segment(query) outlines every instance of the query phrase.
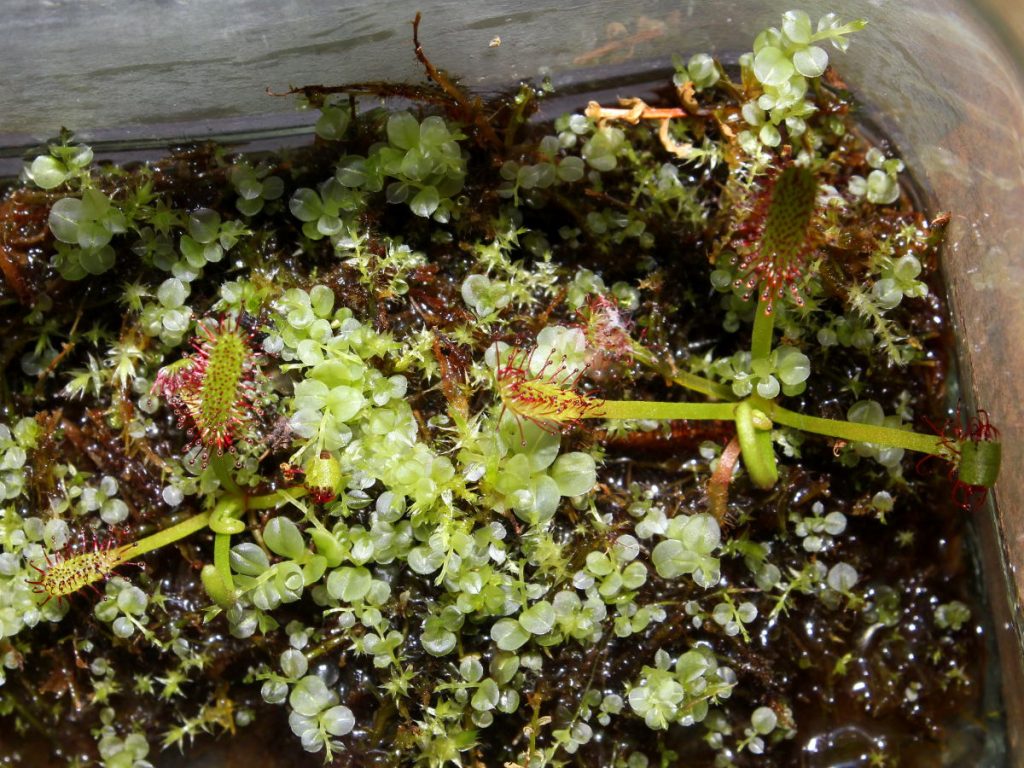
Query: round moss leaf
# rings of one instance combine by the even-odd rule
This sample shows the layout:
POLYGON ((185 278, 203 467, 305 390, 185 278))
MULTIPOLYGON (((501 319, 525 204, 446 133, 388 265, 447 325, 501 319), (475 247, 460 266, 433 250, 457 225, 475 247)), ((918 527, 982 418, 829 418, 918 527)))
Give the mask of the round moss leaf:
POLYGON ((300 651, 293 648, 289 648, 282 653, 280 657, 280 666, 285 676, 295 679, 300 678, 305 675, 308 668, 308 661, 305 655, 300 651))
POLYGON ((828 55, 825 50, 817 46, 810 46, 796 52, 793 56, 792 64, 801 75, 810 78, 820 77, 825 71, 828 65, 828 55))
POLYGON ((263 534, 265 543, 274 553, 291 560, 299 560, 306 551, 305 542, 297 526, 289 519, 282 516, 272 518, 266 525, 263 534))
POLYGON ((499 688, 493 679, 487 678, 480 685, 475 692, 470 702, 473 709, 480 712, 489 711, 497 706, 500 696, 499 688))
POLYGON ((320 721, 325 730, 333 736, 343 736, 349 733, 353 730, 355 723, 355 719, 353 713, 347 706, 341 705, 337 705, 326 710, 320 717, 320 721))
POLYGON ((422 646, 430 655, 438 657, 443 656, 451 652, 456 646, 457 638, 454 633, 440 628, 431 628, 423 633, 420 637, 420 642, 422 646))
POLYGON ((542 635, 548 633, 553 628, 556 617, 555 612, 550 602, 546 600, 541 600, 523 611, 519 618, 520 625, 533 635, 542 635))
POLYGON ((270 567, 269 559, 263 550, 256 543, 246 542, 232 547, 230 555, 230 564, 233 571, 242 575, 254 577, 259 576, 270 567))
POLYGON ((314 675, 310 675, 301 679, 292 690, 289 696, 289 704, 296 713, 308 717, 315 717, 326 707, 336 700, 322 679, 314 675))
POLYGON ((322 202, 318 194, 313 190, 309 188, 299 188, 292 196, 289 202, 289 208, 292 214, 301 221, 306 222, 316 221, 323 212, 322 202))
POLYGON ((333 571, 329 576, 327 582, 327 592, 335 599, 350 603, 361 600, 369 593, 372 583, 372 577, 367 568, 355 568, 345 567, 333 571))
POLYGON ((504 618, 499 620, 492 626, 491 637, 495 642, 498 648, 505 651, 516 651, 530 639, 530 634, 516 619, 504 618))
POLYGON ((691 573, 696 566, 698 559, 696 555, 685 548, 682 542, 674 539, 668 539, 658 543, 652 552, 652 561, 659 576, 666 579, 673 579, 687 573, 691 573))
POLYGON ((777 87, 786 83, 795 71, 793 64, 782 50, 774 46, 766 46, 759 51, 754 58, 753 69, 756 78, 764 85, 777 87))
POLYGON ((204 244, 211 243, 217 238, 221 222, 220 214, 210 208, 199 208, 190 215, 188 223, 189 234, 198 242, 204 244))
POLYGON ((437 189, 432 186, 427 186, 418 192, 409 203, 410 209, 418 216, 426 218, 430 217, 437 209, 440 202, 440 198, 437 189))
POLYGON ((551 518, 557 509, 561 495, 558 486, 552 478, 546 475, 538 475, 531 484, 530 493, 532 500, 532 504, 529 508, 522 510, 527 516, 529 522, 543 522, 551 518))
POLYGON ((799 45, 805 45, 809 43, 812 33, 812 24, 810 18, 806 12, 798 10, 791 10, 783 13, 782 31, 790 41, 799 45))
POLYGON ((698 514, 690 517, 686 522, 682 530, 681 538, 684 545, 689 549, 702 554, 708 554, 720 544, 721 538, 720 528, 715 518, 707 514, 698 514))
POLYGON ((387 134, 389 142, 396 147, 407 150, 419 144, 420 128, 418 121, 408 111, 391 115, 387 122, 387 134))
POLYGON ((83 205, 81 200, 77 198, 66 197, 56 201, 52 207, 48 219, 49 226, 55 237, 62 242, 73 244, 78 244, 79 225, 83 217, 82 209, 83 205))
POLYGON ((561 181, 569 183, 577 181, 583 178, 586 170, 584 162, 581 158, 574 156, 570 156, 561 160, 557 167, 557 176, 561 181))
POLYGON ((115 262, 116 256, 113 248, 108 245, 103 246, 95 249, 90 249, 81 251, 80 262, 83 269, 90 274, 97 275, 101 274, 112 268, 115 262))
POLYGON ((349 125, 351 117, 349 110, 341 107, 323 107, 321 116, 317 121, 314 128, 315 133, 323 139, 336 141, 342 139, 349 125))
POLYGON ((751 716, 751 723, 754 729, 758 734, 763 735, 769 734, 775 729, 778 720, 776 714, 771 708, 762 706, 756 709, 751 716))
POLYGON ((49 190, 61 185, 68 178, 68 174, 62 164, 53 157, 47 155, 35 158, 30 167, 28 173, 33 182, 43 189, 49 190))
POLYGON ((847 592, 855 586, 859 579, 858 572, 850 565, 842 562, 833 566, 829 571, 826 578, 828 586, 837 591, 843 593, 847 592))
POLYGON ((597 481, 596 466, 593 458, 588 454, 580 452, 572 452, 558 457, 550 471, 550 475, 557 485, 561 495, 570 497, 583 495, 593 489, 597 481))
POLYGON ((325 404, 333 417, 337 420, 345 422, 351 420, 363 407, 365 403, 365 398, 359 390, 343 385, 331 389, 325 399, 325 404))

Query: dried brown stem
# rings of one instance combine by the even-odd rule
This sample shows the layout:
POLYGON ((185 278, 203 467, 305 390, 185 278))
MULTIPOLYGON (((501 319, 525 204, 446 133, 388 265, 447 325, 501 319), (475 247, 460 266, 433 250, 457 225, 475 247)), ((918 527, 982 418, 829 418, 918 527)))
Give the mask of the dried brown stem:
POLYGON ((413 39, 415 54, 423 66, 429 79, 434 82, 473 125, 473 130, 481 144, 495 151, 500 150, 502 145, 490 122, 484 113, 482 104, 479 99, 469 100, 465 93, 442 72, 435 67, 426 55, 419 40, 419 27, 422 16, 418 11, 413 22, 413 39))
POLYGON ((611 121, 623 121, 635 126, 642 120, 664 120, 674 118, 688 117, 689 113, 681 108, 655 108, 648 105, 641 99, 637 98, 619 99, 620 108, 603 107, 597 101, 590 101, 587 106, 584 115, 601 123, 611 121))

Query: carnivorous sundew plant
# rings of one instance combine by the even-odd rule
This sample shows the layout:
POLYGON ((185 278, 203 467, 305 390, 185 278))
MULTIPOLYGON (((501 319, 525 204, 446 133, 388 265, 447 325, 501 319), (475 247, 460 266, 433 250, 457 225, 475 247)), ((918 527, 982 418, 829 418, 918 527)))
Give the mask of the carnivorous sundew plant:
POLYGON ((4 325, 0 428, 0 762, 146 768, 164 751, 228 746, 238 756, 274 749, 284 765, 391 766, 778 766, 846 764, 852 757, 874 766, 961 764, 984 751, 992 710, 985 697, 985 621, 963 543, 969 517, 999 476, 999 433, 986 412, 956 406, 938 266, 947 214, 922 211, 896 148, 856 124, 854 96, 829 63, 866 23, 789 11, 732 68, 701 52, 678 60, 650 96, 550 115, 549 82, 524 84, 505 96, 478 100, 430 61, 413 24, 414 52, 427 73, 424 84, 313 85, 291 89, 316 131, 307 148, 242 155, 210 143, 178 149, 168 158, 122 167, 100 161, 68 132, 32 156, 0 201, 0 320, 4 325))

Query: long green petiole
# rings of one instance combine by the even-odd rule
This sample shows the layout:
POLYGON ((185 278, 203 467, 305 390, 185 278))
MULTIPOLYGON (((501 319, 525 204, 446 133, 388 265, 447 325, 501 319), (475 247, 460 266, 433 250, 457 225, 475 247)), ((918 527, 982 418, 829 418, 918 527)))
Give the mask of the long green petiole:
POLYGON ((753 482, 760 488, 771 488, 777 482, 778 473, 771 441, 771 424, 763 412, 754 409, 748 400, 737 403, 704 403, 594 400, 593 408, 579 418, 681 420, 707 420, 736 421, 737 434, 746 466, 753 482))
POLYGON ((593 408, 580 418, 677 420, 734 420, 737 403, 707 403, 640 401, 615 401, 595 399, 593 408))
POLYGON ((748 401, 743 401, 735 406, 735 421, 738 439, 741 449, 743 459, 751 479, 760 489, 771 489, 778 480, 778 469, 771 438, 771 423, 763 412, 754 409, 748 401))
POLYGON ((230 593, 234 593, 234 582, 230 567, 230 534, 216 534, 214 544, 214 566, 226 590, 230 593))
POLYGON ((941 436, 919 433, 909 430, 811 416, 795 412, 785 408, 772 401, 754 395, 749 399, 774 422, 804 431, 851 442, 869 443, 919 452, 948 458, 949 453, 948 442, 941 436))
MULTIPOLYGON (((973 485, 979 479, 990 485, 998 474, 999 444, 988 440, 980 445, 992 446, 983 450, 974 439, 951 441, 948 437, 918 433, 910 430, 809 416, 792 411, 755 394, 739 402, 709 403, 609 400, 590 397, 567 388, 564 380, 538 378, 518 366, 508 365, 498 370, 498 387, 504 406, 515 415, 540 424, 569 424, 585 419, 721 420, 735 422, 745 464, 753 482, 761 488, 772 488, 778 476, 770 432, 774 423, 840 440, 904 449, 937 456, 957 463, 962 481, 973 485)), ((771 343, 771 324, 763 321, 760 332, 771 343)))
POLYGON ((233 463, 233 457, 229 454, 220 454, 210 458, 210 465, 222 488, 231 495, 242 495, 243 492, 236 482, 230 470, 233 463))
POLYGON ((237 492, 229 491, 211 511, 203 511, 171 526, 126 545, 101 547, 68 556, 60 554, 47 558, 45 567, 34 566, 40 575, 38 580, 31 582, 39 593, 60 600, 85 587, 105 579, 117 568, 130 563, 140 556, 173 544, 207 528, 215 532, 214 564, 204 567, 202 577, 211 596, 220 605, 231 602, 234 590, 229 561, 231 535, 245 530, 246 526, 239 518, 247 509, 272 509, 307 493, 303 488, 280 490, 257 496, 246 496, 232 480, 227 484, 222 477, 222 485, 234 488, 237 492))
POLYGON ((138 540, 134 543, 117 548, 119 565, 128 562, 137 557, 160 548, 170 545, 206 528, 209 523, 210 512, 202 512, 174 525, 138 540))
POLYGON ((773 340, 774 314, 771 309, 771 298, 762 292, 755 312, 752 332, 751 353, 751 358, 755 360, 768 358, 771 353, 773 340))

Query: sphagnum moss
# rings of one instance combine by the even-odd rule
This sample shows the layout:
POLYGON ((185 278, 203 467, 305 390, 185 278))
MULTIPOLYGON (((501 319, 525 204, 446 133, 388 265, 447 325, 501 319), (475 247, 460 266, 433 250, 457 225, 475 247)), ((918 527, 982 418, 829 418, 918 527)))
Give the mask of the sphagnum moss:
POLYGON ((197 737, 232 735, 232 750, 261 744, 260 733, 292 732, 295 747, 342 765, 492 765, 796 765, 807 744, 833 744, 827 721, 858 729, 875 764, 928 765, 948 726, 978 706, 980 623, 962 567, 963 504, 975 504, 999 474, 998 432, 982 411, 961 427, 932 399, 946 367, 934 280, 944 214, 929 221, 900 190, 901 163, 860 137, 820 42, 840 48, 864 24, 792 11, 757 37, 737 76, 703 53, 676 65, 677 103, 592 105, 540 129, 527 123, 544 87, 486 105, 471 99, 418 49, 428 85, 311 86, 294 91, 319 114, 315 147, 285 156, 238 157, 209 145, 130 170, 101 165, 68 135, 32 161, 2 206, 4 285, 0 312, 9 337, 0 443, 0 745, 60 736, 41 751, 142 768, 165 746, 188 750, 197 737), (367 95, 406 98, 404 111, 352 110, 367 95), (910 451, 948 461, 952 470, 918 477, 910 451))

